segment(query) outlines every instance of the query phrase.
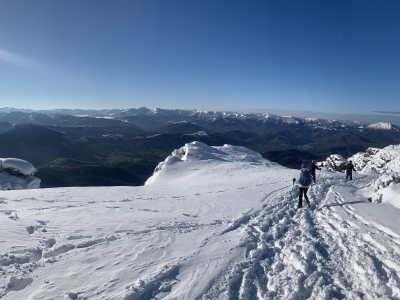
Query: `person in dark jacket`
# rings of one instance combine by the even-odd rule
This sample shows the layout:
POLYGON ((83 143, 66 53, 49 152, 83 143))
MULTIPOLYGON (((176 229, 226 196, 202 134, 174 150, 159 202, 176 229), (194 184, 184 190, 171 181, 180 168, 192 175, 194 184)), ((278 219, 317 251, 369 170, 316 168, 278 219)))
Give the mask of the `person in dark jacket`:
POLYGON ((352 182, 352 171, 356 171, 353 164, 352 165, 352 161, 348 161, 350 162, 346 165, 346 182, 350 179, 352 182))
POLYGON ((314 184, 315 182, 316 184, 316 170, 321 170, 321 168, 320 168, 316 165, 316 161, 314 160, 312 160, 312 161, 308 168, 310 172, 313 177, 314 184))
POLYGON ((302 208, 302 204, 303 194, 308 206, 308 207, 312 207, 309 200, 307 194, 308 189, 312 182, 312 176, 305 164, 303 163, 301 168, 300 175, 299 180, 298 178, 297 184, 299 187, 299 193, 298 208, 302 208))

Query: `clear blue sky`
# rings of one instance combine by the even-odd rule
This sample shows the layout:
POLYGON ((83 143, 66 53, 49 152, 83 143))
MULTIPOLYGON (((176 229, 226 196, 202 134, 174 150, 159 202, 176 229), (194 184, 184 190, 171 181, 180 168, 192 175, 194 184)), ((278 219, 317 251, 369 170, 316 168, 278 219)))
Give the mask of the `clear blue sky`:
POLYGON ((365 113, 376 110, 385 111, 400 111, 400 1, 312 1, 283 1, 157 0, 109 0, 70 0, 66 1, 42 0, 0 0, 0 106, 40 109, 51 108, 109 108, 150 107, 217 110, 221 109, 266 108, 332 112, 365 113))

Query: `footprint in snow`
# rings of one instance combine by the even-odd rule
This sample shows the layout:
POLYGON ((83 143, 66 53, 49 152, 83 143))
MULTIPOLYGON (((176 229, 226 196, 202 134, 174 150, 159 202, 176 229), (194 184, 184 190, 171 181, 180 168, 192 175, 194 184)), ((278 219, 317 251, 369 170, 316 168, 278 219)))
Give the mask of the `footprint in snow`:
POLYGON ((24 289, 33 282, 33 279, 29 277, 25 278, 21 277, 12 276, 10 279, 9 283, 7 285, 7 289, 10 291, 19 291, 24 289))

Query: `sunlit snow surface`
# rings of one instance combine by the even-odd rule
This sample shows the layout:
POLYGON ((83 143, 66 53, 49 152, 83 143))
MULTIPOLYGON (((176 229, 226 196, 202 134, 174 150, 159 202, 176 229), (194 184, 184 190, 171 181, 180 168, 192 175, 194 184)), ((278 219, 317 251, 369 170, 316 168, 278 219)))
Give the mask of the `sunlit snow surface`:
POLYGON ((311 187, 309 193, 313 208, 297 209, 297 191, 293 191, 292 178, 298 178, 299 171, 285 168, 265 160, 258 154, 245 148, 232 146, 210 147, 201 143, 193 143, 182 148, 160 165, 156 174, 143 187, 64 188, 15 191, 3 191, 0 195, 0 257, 1 269, 0 298, 9 299, 269 299, 399 299, 400 292, 400 210, 388 203, 371 203, 366 199, 373 190, 373 182, 379 176, 372 173, 355 174, 355 183, 344 183, 344 174, 324 170, 317 174, 317 184, 311 187))

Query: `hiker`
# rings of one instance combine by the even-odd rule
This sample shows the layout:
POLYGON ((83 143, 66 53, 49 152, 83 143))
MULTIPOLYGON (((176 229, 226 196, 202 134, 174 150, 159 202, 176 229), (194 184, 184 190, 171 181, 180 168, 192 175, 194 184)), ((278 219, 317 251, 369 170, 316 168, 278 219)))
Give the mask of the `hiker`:
MULTIPOLYGON (((309 170, 303 162, 301 169, 300 176, 297 182, 297 184, 299 187, 299 193, 298 208, 302 208, 302 204, 303 194, 309 208, 311 205, 307 195, 307 192, 309 187, 312 183, 312 176, 309 170)), ((297 180, 293 179, 293 183, 297 180)))
POLYGON ((346 166, 346 182, 347 182, 349 178, 352 182, 352 171, 356 171, 356 170, 353 165, 351 159, 346 166))
POLYGON ((320 168, 316 165, 316 161, 313 159, 311 163, 308 168, 310 172, 313 177, 314 183, 316 183, 316 170, 321 170, 321 168, 320 168))

